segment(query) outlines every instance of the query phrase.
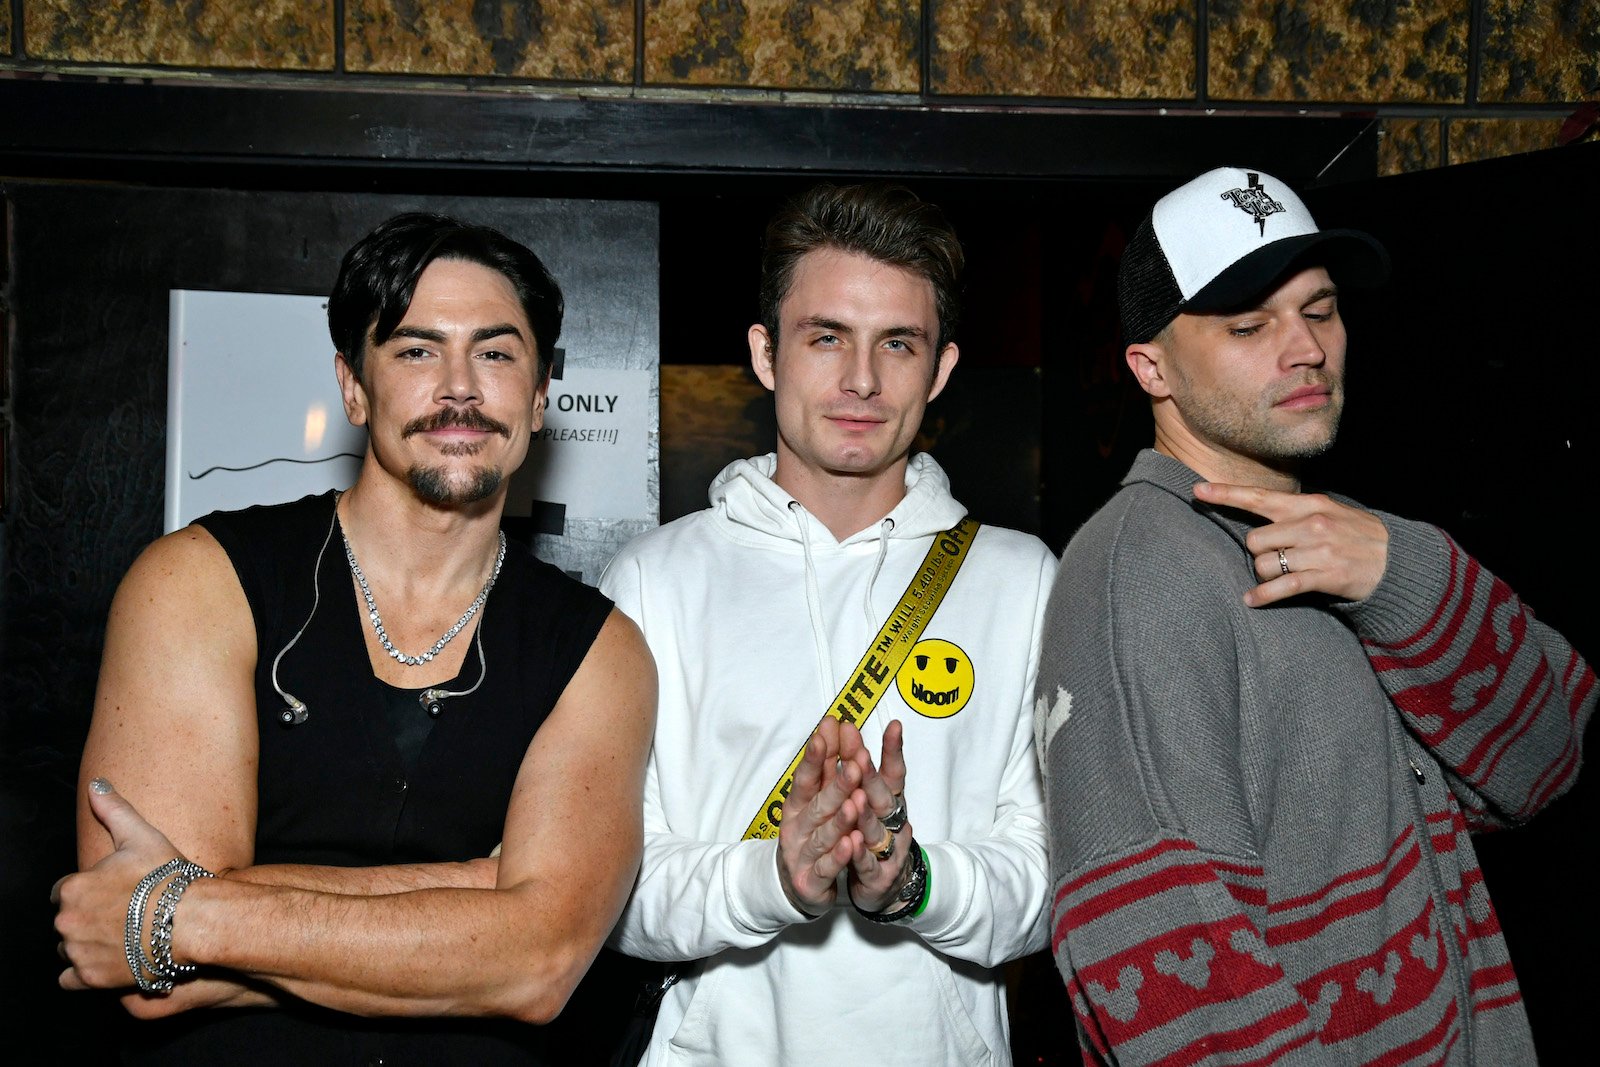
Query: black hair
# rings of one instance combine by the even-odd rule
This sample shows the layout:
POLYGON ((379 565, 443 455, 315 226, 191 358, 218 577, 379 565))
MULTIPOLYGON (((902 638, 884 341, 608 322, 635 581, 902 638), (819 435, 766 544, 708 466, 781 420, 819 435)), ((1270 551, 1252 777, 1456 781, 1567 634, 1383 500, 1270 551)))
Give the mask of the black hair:
POLYGON ((362 376, 366 340, 381 344, 389 338, 408 310, 420 275, 437 258, 477 263, 504 276, 517 294, 534 334, 541 381, 550 373, 565 306, 558 283, 534 252, 495 229, 463 222, 441 214, 412 212, 396 215, 376 227, 345 254, 327 306, 331 340, 358 379, 362 376))

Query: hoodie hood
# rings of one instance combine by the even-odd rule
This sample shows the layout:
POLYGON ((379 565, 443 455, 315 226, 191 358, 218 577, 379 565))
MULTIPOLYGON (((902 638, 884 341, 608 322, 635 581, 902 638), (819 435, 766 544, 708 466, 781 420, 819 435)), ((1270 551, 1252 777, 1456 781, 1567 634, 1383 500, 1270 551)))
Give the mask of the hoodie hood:
MULTIPOLYGON (((796 500, 771 479, 777 465, 775 452, 729 463, 713 481, 709 491, 709 501, 720 517, 732 526, 735 536, 745 535, 754 540, 777 539, 789 542, 805 540, 818 545, 835 543, 832 533, 796 500)), ((966 514, 966 510, 950 493, 948 477, 934 459, 925 452, 911 455, 905 471, 906 494, 886 517, 837 543, 844 546, 885 536, 898 539, 928 536, 950 528, 966 514)))

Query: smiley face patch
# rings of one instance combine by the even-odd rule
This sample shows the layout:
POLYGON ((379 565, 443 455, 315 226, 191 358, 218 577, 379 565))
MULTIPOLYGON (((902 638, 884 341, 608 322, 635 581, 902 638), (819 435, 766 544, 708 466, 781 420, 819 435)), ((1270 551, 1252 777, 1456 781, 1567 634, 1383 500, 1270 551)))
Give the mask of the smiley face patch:
POLYGON ((907 706, 921 715, 932 718, 946 718, 954 715, 963 709, 970 698, 974 683, 974 670, 971 660, 959 646, 941 639, 929 639, 918 642, 896 675, 896 686, 907 706))

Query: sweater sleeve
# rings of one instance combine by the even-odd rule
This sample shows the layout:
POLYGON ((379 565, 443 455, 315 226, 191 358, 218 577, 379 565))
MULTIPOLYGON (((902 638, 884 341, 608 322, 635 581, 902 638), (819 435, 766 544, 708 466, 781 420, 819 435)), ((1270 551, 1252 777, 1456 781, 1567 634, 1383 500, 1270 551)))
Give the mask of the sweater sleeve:
MULTIPOLYGON (((929 858, 931 883, 926 910, 908 925, 927 942, 948 956, 991 967, 1045 947, 1048 889, 1047 835, 1039 763, 1036 753, 1031 707, 1015 708, 1013 731, 991 831, 975 840, 922 842, 929 858)), ((1030 696, 1034 689, 1044 612, 1056 570, 1056 560, 1042 548, 1034 603, 1025 606, 1031 612, 1029 676, 1020 692, 1030 696)))
POLYGON ((1410 730, 1441 761, 1472 829, 1501 827, 1525 822, 1574 783, 1580 764, 1582 734, 1598 697, 1593 670, 1561 635, 1539 621, 1514 592, 1436 527, 1379 513, 1390 532, 1389 560, 1382 582, 1365 601, 1340 606, 1363 642, 1376 675, 1410 730))
MULTIPOLYGON (((1048 611, 1035 709, 1049 810, 1052 892, 1050 944, 1070 996, 1087 1062, 1213 1064, 1342 1062, 1316 1039, 1337 992, 1296 988, 1269 944, 1266 885, 1251 807, 1250 771, 1243 762, 1240 717, 1239 642, 1229 622, 1233 596, 1182 545, 1129 558, 1098 548, 1081 553, 1076 541, 1065 558, 1048 611)), ((1148 526, 1160 516, 1128 517, 1128 524, 1148 526)))
MULTIPOLYGON (((632 893, 608 941, 609 946, 635 958, 668 962, 696 960, 729 948, 750 948, 764 944, 788 926, 806 919, 788 900, 777 875, 777 841, 708 842, 673 833, 665 814, 657 755, 653 749, 648 763, 643 801, 643 844, 641 868, 632 893)), ((648 635, 650 626, 642 604, 642 584, 637 561, 626 547, 604 572, 600 585, 603 592, 648 635)))
POLYGON ((777 841, 703 842, 672 834, 664 821, 654 760, 647 772, 644 813, 644 841, 641 868, 634 890, 608 943, 617 950, 636 958, 671 962, 699 959, 730 948, 753 948, 765 943, 791 924, 806 920, 785 897, 777 874, 777 841))

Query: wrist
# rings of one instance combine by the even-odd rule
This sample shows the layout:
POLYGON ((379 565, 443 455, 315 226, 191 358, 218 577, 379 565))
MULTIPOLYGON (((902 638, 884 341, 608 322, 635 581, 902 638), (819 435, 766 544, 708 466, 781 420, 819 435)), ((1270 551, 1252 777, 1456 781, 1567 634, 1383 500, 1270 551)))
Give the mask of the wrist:
POLYGON ((899 886, 878 910, 863 909, 852 897, 852 903, 858 913, 869 921, 881 923, 894 923, 907 921, 920 915, 925 910, 931 888, 931 873, 926 852, 913 839, 908 850, 908 859, 902 866, 899 886))
POLYGON ((211 872, 179 856, 155 868, 137 883, 130 896, 124 927, 124 952, 135 984, 141 993, 165 996, 171 993, 176 984, 194 977, 197 967, 175 943, 176 918, 179 906, 191 885, 213 879, 211 872))
POLYGON ((218 907, 225 904, 221 898, 231 895, 228 887, 241 887, 253 884, 239 880, 225 880, 213 877, 192 884, 183 899, 174 921, 172 932, 172 955, 177 962, 197 966, 231 966, 233 962, 219 957, 213 947, 227 942, 213 935, 222 920, 218 907))
POLYGON ((808 922, 820 917, 827 909, 827 904, 822 905, 821 910, 815 910, 804 902, 796 890, 788 873, 781 848, 775 850, 778 881, 784 896, 792 908, 799 913, 802 921, 808 922))

